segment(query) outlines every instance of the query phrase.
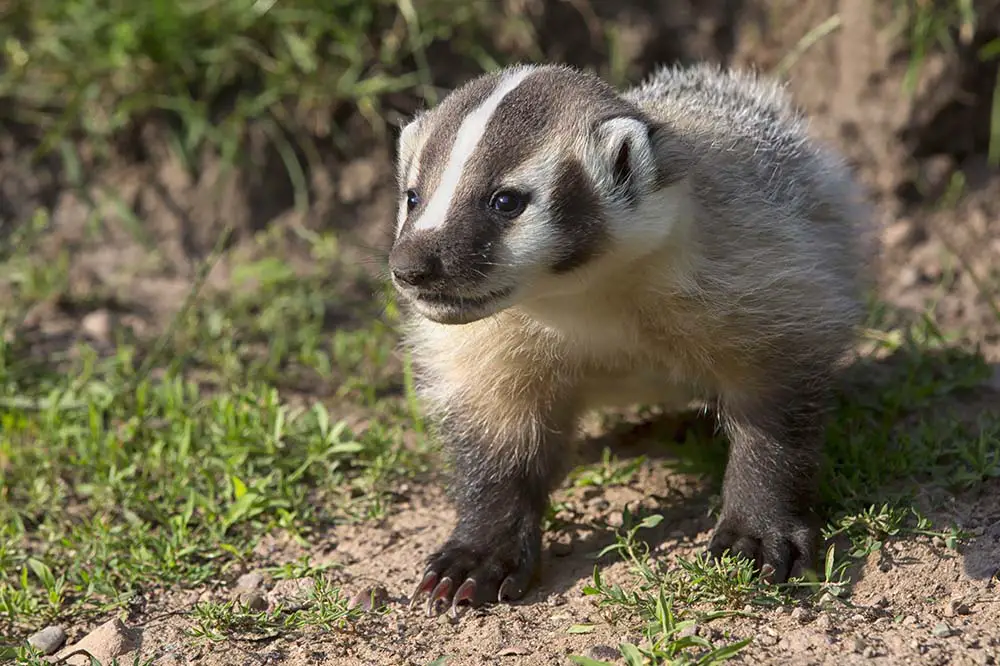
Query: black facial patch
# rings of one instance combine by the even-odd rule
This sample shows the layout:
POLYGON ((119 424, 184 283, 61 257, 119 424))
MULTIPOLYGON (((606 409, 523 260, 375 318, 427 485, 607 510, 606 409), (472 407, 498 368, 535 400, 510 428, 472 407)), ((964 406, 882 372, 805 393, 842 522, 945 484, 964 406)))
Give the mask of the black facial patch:
POLYGON ((600 200, 581 163, 576 160, 566 160, 560 165, 558 178, 555 183, 551 205, 552 223, 560 231, 561 256, 551 268, 556 273, 566 273, 583 265, 600 254, 607 241, 607 234, 601 211, 600 200))
MULTIPOLYGON (((439 104, 424 121, 432 124, 428 137, 419 153, 414 155, 412 159, 420 161, 420 168, 413 189, 417 192, 424 203, 430 201, 434 191, 438 187, 460 127, 464 119, 492 93, 500 79, 499 75, 493 74, 475 78, 454 91, 439 104)), ((407 232, 422 209, 418 206, 408 216, 400 233, 407 232)))

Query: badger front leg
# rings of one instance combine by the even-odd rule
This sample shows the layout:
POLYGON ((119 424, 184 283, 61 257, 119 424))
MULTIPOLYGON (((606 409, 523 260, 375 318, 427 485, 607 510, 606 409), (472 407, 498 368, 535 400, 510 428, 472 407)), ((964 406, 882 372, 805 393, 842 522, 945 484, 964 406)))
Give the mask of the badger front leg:
POLYGON ((450 604, 453 615, 462 603, 476 607, 486 603, 518 600, 530 588, 538 572, 541 552, 541 523, 552 490, 564 469, 559 462, 571 435, 573 421, 568 413, 556 419, 551 411, 529 403, 513 408, 505 404, 506 413, 493 419, 473 410, 464 414, 452 407, 439 432, 454 464, 451 494, 458 516, 457 523, 448 539, 428 558, 423 577, 412 596, 411 607, 427 593, 426 614, 431 615, 450 604))

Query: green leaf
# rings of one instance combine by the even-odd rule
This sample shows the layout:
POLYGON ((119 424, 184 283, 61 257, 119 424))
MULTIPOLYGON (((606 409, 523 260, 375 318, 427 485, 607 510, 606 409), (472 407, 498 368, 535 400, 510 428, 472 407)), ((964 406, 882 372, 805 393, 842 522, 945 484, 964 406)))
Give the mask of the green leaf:
POLYGON ((581 634, 590 633, 594 631, 595 627, 594 625, 578 624, 574 624, 567 629, 567 633, 574 634, 581 634))
POLYGON ((619 645, 619 649, 629 666, 643 666, 643 657, 637 646, 631 643, 623 643, 619 645))
POLYGON ((234 490, 234 499, 238 502, 247 494, 247 487, 243 481, 237 476, 233 475, 231 478, 234 490))

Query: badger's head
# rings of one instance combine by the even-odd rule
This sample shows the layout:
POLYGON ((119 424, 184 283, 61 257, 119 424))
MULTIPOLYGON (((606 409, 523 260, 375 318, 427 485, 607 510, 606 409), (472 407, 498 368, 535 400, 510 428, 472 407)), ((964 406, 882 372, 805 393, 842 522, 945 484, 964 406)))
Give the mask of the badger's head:
POLYGON ((475 79, 452 92, 434 109, 420 114, 402 129, 398 145, 399 210, 389 264, 394 287, 421 315, 443 324, 463 324, 490 316, 564 280, 611 253, 650 251, 670 229, 669 214, 656 220, 636 213, 651 194, 664 187, 670 167, 663 164, 663 131, 599 78, 564 66, 513 66, 475 79))

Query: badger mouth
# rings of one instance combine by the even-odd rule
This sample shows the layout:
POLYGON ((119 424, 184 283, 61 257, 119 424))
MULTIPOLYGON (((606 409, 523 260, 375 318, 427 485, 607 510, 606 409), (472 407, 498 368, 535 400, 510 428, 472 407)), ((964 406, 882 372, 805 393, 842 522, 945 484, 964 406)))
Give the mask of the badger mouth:
POLYGON ((425 316, 439 323, 454 324, 469 323, 486 317, 501 309, 500 304, 514 293, 514 287, 510 287, 477 295, 443 293, 421 292, 413 294, 413 301, 419 311, 425 316))

